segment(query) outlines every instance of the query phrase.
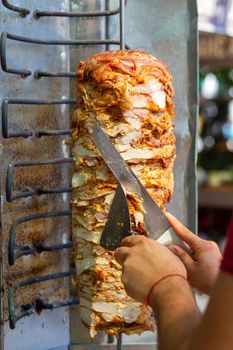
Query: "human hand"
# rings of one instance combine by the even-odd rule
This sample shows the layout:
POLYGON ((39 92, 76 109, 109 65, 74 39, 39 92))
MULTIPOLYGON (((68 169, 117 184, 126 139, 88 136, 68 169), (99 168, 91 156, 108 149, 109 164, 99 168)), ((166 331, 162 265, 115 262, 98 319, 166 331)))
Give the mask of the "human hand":
POLYGON ((169 213, 166 213, 166 217, 180 239, 184 241, 189 247, 192 252, 192 257, 186 252, 181 248, 175 245, 170 245, 169 248, 172 252, 178 256, 185 266, 187 270, 189 280, 193 287, 197 288, 201 292, 209 295, 215 283, 217 277, 222 256, 217 244, 215 242, 202 239, 194 234, 189 230, 179 221, 175 217, 169 213))
MULTIPOLYGON (((167 247, 163 246, 155 241, 144 236, 139 235, 137 236, 129 236, 122 240, 121 247, 116 249, 115 254, 115 258, 118 263, 122 265, 122 281, 128 295, 140 302, 145 302, 149 292, 154 284, 162 278, 171 274, 178 274, 186 278, 187 274, 186 270, 179 258, 170 251, 167 247)), ((156 293, 160 293, 157 285, 156 293)), ((168 279, 162 284, 169 283, 168 279)))

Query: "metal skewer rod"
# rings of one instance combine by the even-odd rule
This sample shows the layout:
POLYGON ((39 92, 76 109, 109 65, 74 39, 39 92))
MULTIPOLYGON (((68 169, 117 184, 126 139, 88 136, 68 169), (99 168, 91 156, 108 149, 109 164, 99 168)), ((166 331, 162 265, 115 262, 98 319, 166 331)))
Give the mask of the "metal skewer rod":
POLYGON ((120 0, 120 17, 119 15, 120 23, 120 48, 121 50, 125 50, 125 0, 120 0))
POLYGON ((119 334, 118 338, 117 339, 117 350, 123 350, 123 344, 122 340, 123 338, 122 334, 119 334))

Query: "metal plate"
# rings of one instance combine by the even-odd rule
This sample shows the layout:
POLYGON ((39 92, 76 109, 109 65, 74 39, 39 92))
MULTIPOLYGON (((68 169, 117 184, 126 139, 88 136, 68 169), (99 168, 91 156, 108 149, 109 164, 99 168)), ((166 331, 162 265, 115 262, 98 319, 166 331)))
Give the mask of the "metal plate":
MULTIPOLYGON (((42 311, 40 317, 36 314, 17 321, 15 330, 9 329, 7 305, 7 288, 13 284, 25 279, 69 270, 69 255, 67 250, 49 253, 35 254, 22 257, 16 260, 14 266, 9 266, 7 254, 10 228, 15 220, 21 217, 37 213, 50 212, 69 209, 69 197, 68 193, 47 195, 35 195, 31 197, 18 199, 8 202, 6 196, 6 173, 8 165, 14 161, 25 160, 44 160, 69 157, 69 147, 65 145, 64 141, 67 136, 44 136, 39 138, 34 135, 27 138, 22 137, 7 139, 1 138, 1 163, 0 167, 1 181, 1 209, 3 264, 2 268, 4 293, 1 316, 4 323, 2 328, 1 349, 13 350, 40 350, 68 344, 70 336, 69 327, 69 308, 62 308, 52 311, 42 311)), ((49 10, 69 10, 69 0, 57 1, 18 0, 17 5, 31 9, 31 13, 24 19, 17 13, 11 11, 0 5, 0 26, 2 31, 31 38, 44 39, 69 39, 69 20, 65 18, 42 18, 38 20, 33 18, 33 11, 39 7, 49 10)), ((34 73, 37 69, 55 71, 69 71, 69 46, 50 46, 18 42, 7 39, 6 53, 7 63, 9 67, 30 69, 34 73)), ((4 99, 63 99, 69 97, 69 80, 62 78, 46 78, 36 79, 33 74, 26 78, 0 71, 1 84, 0 88, 1 104, 4 99)), ((70 114, 68 105, 9 105, 9 124, 10 130, 64 129, 69 125, 70 114)), ((69 174, 69 165, 63 165, 18 168, 14 170, 14 191, 33 189, 40 187, 61 187, 70 185, 69 174)), ((53 219, 34 221, 25 223, 17 227, 16 242, 25 246, 30 245, 37 235, 46 239, 47 244, 67 242, 70 234, 68 217, 58 218, 53 219)), ((69 280, 62 279, 17 290, 15 294, 16 306, 29 303, 36 298, 40 298, 46 301, 59 301, 69 298, 69 280)), ((9 1, 15 5, 16 1, 9 1)))
POLYGON ((175 92, 175 110, 176 114, 175 127, 177 151, 177 158, 175 162, 175 188, 171 205, 168 206, 170 211, 180 219, 185 224, 189 226, 191 230, 196 231, 197 206, 196 169, 196 127, 198 103, 198 92, 197 85, 198 75, 197 16, 197 9, 195 1, 182 0, 173 1, 165 0, 149 0, 145 1, 135 0, 129 0, 126 9, 126 43, 132 48, 138 48, 149 52, 166 63, 173 77, 173 81, 175 92))

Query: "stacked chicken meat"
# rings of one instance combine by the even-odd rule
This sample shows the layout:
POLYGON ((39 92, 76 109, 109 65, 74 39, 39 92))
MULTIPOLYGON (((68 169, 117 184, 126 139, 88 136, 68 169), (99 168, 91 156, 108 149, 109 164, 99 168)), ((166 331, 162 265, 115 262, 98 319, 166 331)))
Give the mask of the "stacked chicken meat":
MULTIPOLYGON (((73 219, 72 223, 74 247, 73 251, 77 275, 76 280, 80 298, 82 322, 89 327, 91 336, 95 335, 97 330, 103 330, 110 334, 127 333, 140 333, 146 330, 153 330, 155 326, 151 310, 148 306, 139 303, 127 296, 121 281, 121 269, 114 259, 113 253, 99 246, 101 233, 106 222, 110 207, 117 185, 116 180, 105 164, 93 141, 92 134, 93 121, 98 120, 104 130, 109 136, 112 142, 159 206, 164 210, 164 204, 170 200, 173 190, 173 165, 175 157, 175 139, 173 131, 173 122, 174 114, 172 78, 168 72, 166 65, 147 53, 138 51, 111 51, 98 54, 80 63, 78 71, 78 105, 72 121, 72 132, 74 165, 72 183, 72 207, 73 219)), ((143 215, 132 194, 128 194, 132 225, 135 232, 146 234, 143 229, 143 215)))

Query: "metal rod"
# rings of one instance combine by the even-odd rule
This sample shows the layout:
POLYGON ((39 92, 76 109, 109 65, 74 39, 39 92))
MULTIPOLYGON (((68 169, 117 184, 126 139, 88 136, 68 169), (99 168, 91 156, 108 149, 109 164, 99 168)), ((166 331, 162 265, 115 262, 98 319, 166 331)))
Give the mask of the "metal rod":
POLYGON ((125 49, 125 0, 120 0, 120 13, 119 17, 120 23, 120 49, 123 50, 125 49))
POLYGON ((14 222, 11 227, 9 232, 8 251, 8 262, 10 266, 14 265, 16 259, 24 255, 29 255, 35 253, 35 252, 40 253, 43 251, 50 251, 68 248, 71 246, 70 243, 65 244, 64 243, 62 248, 61 249, 61 245, 47 247, 41 244, 32 248, 23 246, 17 246, 18 253, 15 253, 15 248, 16 244, 15 244, 17 232, 17 227, 21 224, 31 221, 41 219, 45 219, 64 216, 69 217, 71 216, 71 212, 68 210, 65 211, 51 212, 42 213, 38 214, 34 214, 27 216, 22 217, 14 221, 14 222))
POLYGON ((73 78, 77 78, 77 73, 75 72, 61 72, 63 73, 55 72, 46 72, 38 70, 34 72, 34 76, 36 79, 40 79, 42 77, 56 77, 73 78))
POLYGON ((34 160, 16 161, 10 164, 12 168, 21 167, 33 166, 42 165, 47 165, 58 164, 69 163, 73 162, 73 158, 72 157, 68 157, 66 158, 62 158, 43 160, 34 160))
POLYGON ((41 100, 43 101, 37 100, 14 100, 4 99, 2 103, 2 134, 4 138, 8 138, 21 137, 27 138, 33 136, 40 138, 40 137, 45 136, 51 136, 70 135, 71 131, 71 129, 55 130, 31 130, 13 131, 9 131, 9 124, 8 126, 9 117, 8 113, 9 109, 9 104, 24 104, 28 105, 39 104, 44 105, 44 104, 48 105, 53 104, 55 105, 60 104, 76 104, 76 100, 41 100))
POLYGON ((45 11, 35 10, 33 14, 36 19, 38 19, 41 17, 49 16, 50 17, 73 17, 77 18, 77 17, 81 18, 88 17, 102 17, 106 16, 106 17, 115 15, 119 13, 120 11, 120 9, 118 8, 114 10, 97 11, 83 12, 67 12, 49 11, 45 11))
POLYGON ((107 40, 103 39, 87 40, 83 39, 79 40, 45 40, 34 38, 30 38, 3 32, 7 37, 9 39, 22 42, 37 44, 54 45, 100 45, 109 44, 118 45, 120 44, 119 40, 110 40, 112 39, 107 40))
POLYGON ((30 190, 20 191, 13 193, 14 183, 14 169, 17 167, 38 166, 41 165, 49 165, 58 164, 69 163, 73 162, 73 158, 69 157, 67 158, 62 158, 50 160, 36 160, 16 161, 14 162, 9 164, 7 169, 6 182, 6 198, 8 202, 10 202, 16 199, 30 197, 34 195, 51 194, 64 193, 68 193, 72 192, 70 187, 64 188, 45 189, 39 188, 30 190))
MULTIPOLYGON (((34 38, 30 38, 11 34, 4 31, 1 36, 0 53, 2 70, 7 73, 15 74, 20 75, 24 78, 28 77, 28 76, 32 75, 32 71, 27 69, 19 69, 11 68, 7 66, 6 51, 6 42, 7 38, 13 40, 26 43, 46 45, 86 45, 90 46, 97 45, 120 45, 120 40, 110 40, 112 39, 104 40, 106 39, 100 40, 83 40, 85 39, 79 40, 43 40, 34 38)), ((56 76, 71 77, 68 75, 74 76, 74 73, 63 73, 43 72, 48 76, 56 76)), ((38 73, 36 73, 36 74, 38 78, 38 73)))
POLYGON ((37 300, 29 305, 25 305, 24 309, 16 314, 15 307, 14 293, 16 289, 30 285, 38 283, 61 278, 65 278, 73 276, 76 273, 69 271, 67 272, 57 273, 49 275, 38 277, 32 278, 27 280, 19 281, 9 288, 8 293, 8 306, 9 318, 10 328, 13 329, 15 328, 15 325, 18 320, 24 317, 35 313, 37 306, 40 310, 45 309, 53 309, 66 306, 73 305, 79 305, 79 300, 72 299, 60 302, 48 303, 47 304, 41 300, 37 300))
POLYGON ((31 255, 36 253, 40 254, 44 252, 53 252, 65 249, 70 249, 72 246, 72 242, 68 242, 68 243, 48 246, 40 244, 36 245, 35 246, 31 248, 27 246, 20 246, 16 249, 19 251, 15 253, 14 256, 14 261, 13 263, 10 259, 8 260, 12 262, 8 264, 10 265, 14 265, 15 260, 23 256, 26 256, 31 255))
POLYGON ((49 131, 43 130, 39 130, 35 132, 35 136, 41 138, 39 137, 46 136, 55 136, 70 135, 71 133, 71 129, 68 129, 64 130, 47 130, 49 131))
MULTIPOLYGON (((120 10, 118 7, 117 9, 113 10, 98 11, 78 12, 69 12, 61 11, 63 12, 53 11, 45 11, 35 10, 33 14, 34 18, 38 19, 41 17, 83 17, 97 17, 112 16, 118 14, 120 10)), ((26 17, 29 13, 30 15, 30 10, 28 9, 19 7, 11 4, 6 0, 2 0, 2 2, 3 6, 12 11, 20 13, 21 17, 26 17)))
POLYGON ((12 11, 20 13, 21 18, 22 17, 26 17, 29 13, 30 15, 30 10, 25 8, 20 8, 22 7, 15 6, 11 4, 6 0, 2 0, 2 2, 3 6, 4 6, 8 9, 12 11))
MULTIPOLYGON (((105 37, 107 41, 110 37, 109 27, 110 21, 109 17, 106 17, 105 20, 105 37)), ((105 10, 109 11, 110 7, 109 0, 105 0, 105 10)), ((106 50, 109 50, 109 46, 108 43, 106 46, 106 50)), ((120 7, 119 10, 120 12, 120 7)))
POLYGON ((22 105, 20 104, 33 105, 52 105, 69 104, 75 104, 77 103, 76 99, 66 99, 54 100, 46 99, 48 100, 30 99, 6 99, 3 101, 7 101, 9 105, 10 104, 17 104, 22 105))
POLYGON ((0 47, 1 66, 3 71, 9 73, 22 75, 21 76, 24 78, 30 75, 31 75, 31 71, 26 69, 20 69, 8 68, 7 64, 6 55, 6 41, 8 36, 6 32, 3 32, 1 36, 0 47))
POLYGON ((117 339, 117 350, 123 350, 123 338, 122 333, 120 333, 117 339))

